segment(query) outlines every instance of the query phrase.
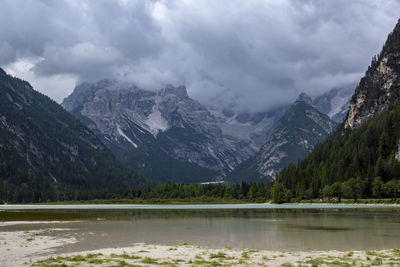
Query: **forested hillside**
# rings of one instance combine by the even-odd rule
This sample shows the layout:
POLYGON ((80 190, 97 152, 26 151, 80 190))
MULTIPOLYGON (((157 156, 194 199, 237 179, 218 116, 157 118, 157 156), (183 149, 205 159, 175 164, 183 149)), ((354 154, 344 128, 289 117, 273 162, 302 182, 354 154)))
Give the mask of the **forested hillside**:
POLYGON ((299 162, 297 167, 292 164, 281 172, 278 177, 278 183, 275 189, 280 188, 280 191, 290 190, 298 199, 327 196, 343 197, 356 199, 363 197, 390 197, 395 198, 400 190, 398 180, 400 176, 400 73, 400 19, 392 33, 390 33, 382 50, 378 56, 373 57, 372 62, 356 89, 350 103, 350 108, 345 121, 326 141, 316 147, 309 157, 299 162))
POLYGON ((151 184, 137 173, 119 163, 112 154, 89 129, 71 115, 55 102, 34 90, 28 82, 9 76, 0 68, 0 202, 35 202, 74 199, 80 194, 88 194, 95 191, 111 191, 120 188, 140 188, 151 184))
POLYGON ((351 198, 374 197, 392 197, 392 193, 386 188, 382 187, 382 183, 386 183, 400 178, 400 158, 399 149, 400 127, 400 103, 396 102, 395 104, 358 128, 351 131, 343 131, 343 127, 337 130, 322 144, 316 146, 310 156, 299 162, 297 168, 293 163, 280 172, 277 181, 282 183, 290 190, 297 199, 330 196, 351 198))

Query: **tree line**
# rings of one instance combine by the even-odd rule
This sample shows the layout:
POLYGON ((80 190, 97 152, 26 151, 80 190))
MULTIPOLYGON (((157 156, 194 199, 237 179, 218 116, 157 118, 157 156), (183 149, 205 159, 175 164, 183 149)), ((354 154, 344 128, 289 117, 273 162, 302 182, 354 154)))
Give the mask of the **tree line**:
MULTIPOLYGON (((90 189, 84 185, 75 188, 63 186, 45 176, 37 175, 29 169, 21 167, 17 160, 13 161, 15 165, 0 164, 0 174, 7 174, 8 179, 0 179, 0 202, 7 203, 35 203, 61 201, 81 201, 97 199, 131 199, 152 200, 175 199, 183 200, 188 199, 215 199, 238 200, 246 202, 262 202, 270 200, 277 203, 317 199, 335 200, 339 201, 343 198, 357 200, 361 198, 397 198, 400 191, 400 154, 399 150, 400 130, 400 104, 396 103, 355 130, 347 131, 341 126, 324 142, 316 146, 309 157, 299 161, 297 165, 291 163, 278 174, 276 182, 227 184, 182 184, 170 183, 150 186, 133 189, 128 186, 111 187, 119 185, 120 176, 129 176, 130 172, 125 168, 121 168, 119 173, 108 173, 110 183, 106 186, 100 186, 90 189)), ((0 151, 0 158, 9 158, 4 151, 0 151)), ((99 160, 101 167, 111 163, 99 160)))
POLYGON ((351 198, 355 200, 362 198, 396 198, 399 191, 400 165, 399 157, 400 121, 400 106, 398 102, 365 123, 360 127, 351 131, 345 130, 342 125, 324 142, 316 146, 309 157, 299 161, 297 165, 291 164, 280 172, 277 178, 279 185, 287 195, 291 194, 293 198, 299 199, 322 198, 351 198))
POLYGON ((161 202, 166 199, 175 200, 197 200, 200 202, 204 200, 236 200, 244 202, 264 202, 271 199, 271 193, 272 183, 251 183, 243 182, 239 184, 182 184, 174 183, 160 184, 156 186, 148 187, 141 189, 125 189, 121 188, 109 190, 84 190, 80 189, 72 190, 57 190, 57 188, 49 186, 42 191, 33 190, 26 184, 22 184, 17 191, 15 188, 11 191, 6 188, 13 185, 4 182, 0 184, 0 203, 35 203, 65 201, 88 201, 96 199, 111 200, 115 199, 138 200, 161 202))
MULTIPOLYGON (((367 190, 367 182, 360 177, 352 178, 343 182, 336 182, 331 185, 326 185, 315 195, 311 187, 306 190, 304 187, 298 188, 294 193, 282 183, 278 181, 273 184, 271 190, 271 200, 275 203, 294 202, 298 202, 302 200, 308 200, 312 201, 315 197, 325 200, 329 202, 332 201, 341 202, 342 199, 351 199, 355 202, 363 198, 372 198, 365 193, 370 190, 367 190)), ((383 184, 382 177, 381 177, 376 177, 372 183, 372 197, 378 199, 385 198, 389 198, 394 201, 399 196, 400 190, 400 180, 393 179, 383 184)))

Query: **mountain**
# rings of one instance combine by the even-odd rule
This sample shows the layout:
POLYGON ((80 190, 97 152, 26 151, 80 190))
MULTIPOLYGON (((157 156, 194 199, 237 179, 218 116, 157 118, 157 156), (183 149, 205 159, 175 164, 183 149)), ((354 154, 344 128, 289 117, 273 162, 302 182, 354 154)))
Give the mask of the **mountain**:
POLYGON ((242 158, 246 159, 254 155, 269 138, 280 120, 288 108, 288 106, 282 106, 266 112, 237 112, 233 110, 224 108, 224 109, 216 107, 209 107, 210 112, 216 117, 217 124, 221 129, 226 143, 232 143, 235 148, 235 150, 244 155, 242 158))
MULTIPOLYGON (((150 91, 141 89, 130 83, 107 79, 94 83, 84 83, 77 86, 71 95, 66 98, 62 104, 65 109, 78 118, 97 134, 104 144, 112 150, 119 160, 158 182, 204 182, 221 180, 238 165, 256 154, 265 143, 272 135, 279 122, 289 107, 283 106, 264 112, 252 113, 217 107, 206 107, 189 97, 184 86, 176 87, 169 85, 157 91, 150 91)), ((346 99, 345 90, 337 90, 319 101, 321 108, 328 100, 331 113, 336 116, 344 105, 340 100, 346 99)))
POLYGON ((298 98, 295 103, 291 106, 280 120, 271 137, 268 142, 263 145, 258 153, 253 157, 240 164, 228 177, 227 181, 232 182, 236 182, 246 180, 260 181, 266 178, 274 180, 276 175, 279 171, 290 163, 295 163, 309 154, 315 144, 323 140, 333 131, 336 126, 335 122, 329 119, 327 115, 323 114, 313 107, 311 98, 303 93, 298 98))
POLYGON ((400 24, 400 19, 392 33, 390 33, 380 54, 374 57, 369 68, 357 87, 355 93, 351 99, 349 112, 345 122, 345 129, 353 129, 361 126, 364 122, 373 117, 375 113, 378 113, 387 108, 390 104, 399 99, 400 95, 400 24))
MULTIPOLYGON (((383 188, 380 184, 398 179, 400 175, 400 90, 399 82, 400 63, 400 19, 393 31, 389 36, 379 56, 374 57, 364 76, 360 81, 351 100, 349 112, 344 122, 326 141, 315 147, 310 156, 299 162, 297 167, 292 165, 282 170, 277 179, 300 198, 304 198, 304 192, 308 192, 308 197, 322 197, 321 192, 325 191, 329 192, 330 188, 351 188, 345 192, 354 192, 355 197, 382 197, 379 191, 383 188)), ((332 190, 340 197, 341 190, 332 190)))
POLYGON ((0 199, 7 202, 31 202, 54 200, 71 199, 77 191, 110 190, 124 188, 142 188, 151 184, 140 175, 118 162, 110 151, 104 146, 96 135, 78 120, 72 116, 59 105, 47 97, 34 90, 28 82, 7 75, 5 71, 0 68, 0 199))
POLYGON ((63 107, 89 126, 117 156, 120 160, 138 170, 145 175, 160 182, 172 181, 177 182, 205 182, 217 179, 233 169, 238 163, 249 157, 245 147, 235 140, 226 140, 214 116, 202 105, 188 96, 185 86, 175 87, 169 85, 157 91, 148 91, 138 88, 132 84, 120 82, 113 80, 103 80, 96 83, 84 83, 76 87, 73 93, 63 101, 63 107))
POLYGON ((323 94, 315 98, 312 103, 314 107, 318 109, 321 112, 327 115, 334 121, 338 123, 342 123, 346 116, 349 108, 350 100, 354 92, 355 85, 352 85, 339 88, 334 88, 323 94))

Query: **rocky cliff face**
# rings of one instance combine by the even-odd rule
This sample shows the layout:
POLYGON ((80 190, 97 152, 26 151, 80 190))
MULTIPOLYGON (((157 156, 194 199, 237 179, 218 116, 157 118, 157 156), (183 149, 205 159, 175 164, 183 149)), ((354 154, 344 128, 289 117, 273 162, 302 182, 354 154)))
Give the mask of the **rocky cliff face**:
POLYGON ((349 107, 351 98, 354 93, 354 88, 355 90, 356 85, 350 85, 343 87, 339 88, 335 88, 315 98, 312 103, 314 107, 315 107, 321 112, 327 115, 334 121, 338 123, 342 123, 346 117, 349 107))
POLYGON ((110 150, 105 147, 96 135, 59 105, 45 96, 37 92, 26 82, 10 76, 0 68, 0 199, 14 202, 55 200, 56 192, 63 194, 75 190, 100 190, 118 188, 139 188, 149 184, 140 175, 124 166, 116 160, 110 150), (4 199, 4 194, 6 190, 7 195, 4 199))
POLYGON ((318 111, 312 104, 311 98, 304 94, 301 94, 296 101, 288 110, 280 120, 271 137, 261 148, 259 152, 253 157, 239 165, 228 178, 229 181, 253 180, 260 181, 266 179, 275 179, 276 175, 279 171, 290 163, 295 163, 300 159, 308 155, 317 142, 324 140, 328 135, 336 127, 336 123, 326 115, 318 111))
MULTIPOLYGON (((231 172, 237 165, 255 155, 272 135, 275 129, 289 107, 283 106, 267 112, 251 113, 211 107, 206 108, 188 96, 185 87, 179 87, 167 86, 157 91, 146 91, 127 83, 118 82, 114 80, 103 80, 96 83, 84 83, 76 87, 73 93, 65 99, 62 105, 69 111, 88 125, 117 156, 120 160, 138 170, 145 175, 155 179, 160 182, 172 181, 179 182, 201 182, 224 178, 226 174, 231 172)), ((320 98, 320 106, 327 107, 325 101, 329 101, 329 111, 333 117, 344 104, 340 101, 334 101, 341 97, 341 90, 332 94, 320 98)), ((314 104, 307 95, 301 95, 297 102, 304 102, 308 105, 314 104)))
MULTIPOLYGON (((110 80, 104 80, 94 84, 84 83, 76 88, 71 96, 65 99, 62 105, 69 111, 83 121, 98 134, 105 144, 109 147, 125 162, 151 176, 155 169, 161 166, 155 162, 150 162, 155 155, 177 161, 181 164, 185 162, 208 170, 213 170, 212 175, 209 171, 197 181, 206 181, 223 175, 230 171, 243 160, 250 156, 250 152, 246 151, 247 147, 238 140, 226 138, 218 124, 214 115, 198 102, 188 97, 185 87, 179 87, 167 86, 156 92, 146 91, 129 84, 124 84, 110 80)), ((169 178, 176 181, 173 171, 169 178)), ((164 179, 157 176, 158 181, 164 179)), ((190 176, 189 172, 184 176, 190 176)))
POLYGON ((345 129, 353 129, 358 127, 363 123, 390 105, 400 97, 400 19, 392 32, 388 37, 386 42, 379 56, 373 58, 372 62, 365 75, 361 80, 351 100, 348 114, 345 121, 345 129))

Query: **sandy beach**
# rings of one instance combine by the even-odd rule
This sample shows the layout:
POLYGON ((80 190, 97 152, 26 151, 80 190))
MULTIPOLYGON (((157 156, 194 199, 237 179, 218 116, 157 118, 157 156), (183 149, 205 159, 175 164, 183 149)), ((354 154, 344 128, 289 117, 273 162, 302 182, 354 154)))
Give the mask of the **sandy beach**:
POLYGON ((50 236, 50 231, 65 230, 60 228, 52 228, 54 229, 23 231, 18 231, 6 232, 0 231, 0 266, 24 266, 29 265, 36 259, 47 253, 54 252, 56 248, 60 246, 77 242, 75 238, 71 237, 65 238, 50 236))
POLYGON ((109 248, 65 254, 59 253, 57 249, 61 246, 78 242, 74 236, 63 235, 57 237, 50 235, 54 231, 65 231, 69 230, 61 227, 30 231, 0 231, 0 266, 63 266, 63 263, 67 266, 153 266, 157 265, 174 266, 304 266, 318 265, 319 266, 367 266, 371 265, 380 266, 400 266, 400 249, 390 249, 375 251, 273 251, 250 249, 236 249, 225 247, 221 248, 201 247, 194 244, 185 244, 174 246, 138 243, 128 247, 118 248, 109 248))
POLYGON ((45 259, 39 260, 31 266, 53 266, 59 264, 82 266, 152 266, 156 265, 177 266, 333 266, 400 266, 400 250, 362 251, 356 251, 346 252, 332 251, 288 252, 242 249, 220 248, 208 248, 191 245, 171 246, 140 244, 136 244, 131 247, 119 248, 113 248, 91 251, 87 251, 75 254, 67 254, 45 259))

